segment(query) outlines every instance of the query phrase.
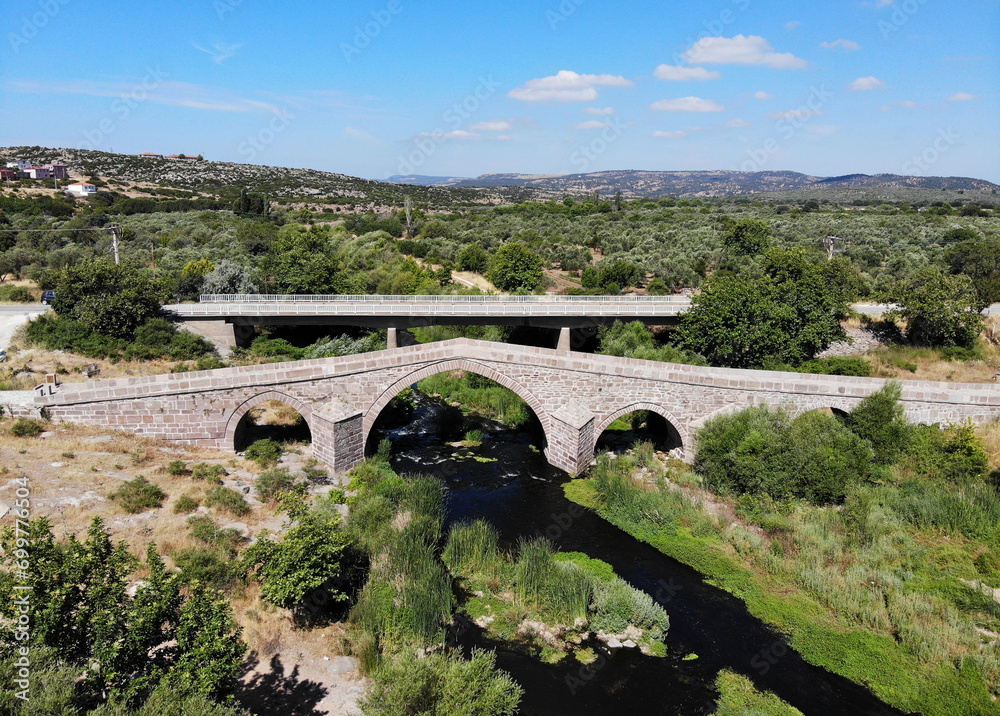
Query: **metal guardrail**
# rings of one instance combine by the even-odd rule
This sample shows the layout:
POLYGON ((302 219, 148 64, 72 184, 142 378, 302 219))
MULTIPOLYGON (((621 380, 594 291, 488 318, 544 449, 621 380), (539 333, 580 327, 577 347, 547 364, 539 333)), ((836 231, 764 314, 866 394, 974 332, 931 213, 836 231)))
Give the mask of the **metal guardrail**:
POLYGON ((545 304, 574 303, 579 302, 612 304, 631 303, 674 304, 688 304, 691 300, 685 296, 580 296, 552 295, 534 296, 484 295, 332 295, 204 294, 199 297, 199 303, 266 303, 297 302, 332 303, 446 303, 545 304))

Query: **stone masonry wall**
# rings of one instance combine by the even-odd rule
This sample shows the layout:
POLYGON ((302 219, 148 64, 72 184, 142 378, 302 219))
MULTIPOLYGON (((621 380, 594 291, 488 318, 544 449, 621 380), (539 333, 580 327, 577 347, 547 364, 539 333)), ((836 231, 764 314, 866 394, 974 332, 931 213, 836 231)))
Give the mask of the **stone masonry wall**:
MULTIPOLYGON (((370 430, 381 409, 403 388, 441 371, 470 370, 498 381, 524 398, 540 419, 548 441, 546 453, 551 463, 569 472, 581 472, 591 458, 597 438, 616 417, 636 409, 654 410, 679 430, 687 458, 693 457, 692 438, 699 424, 712 415, 756 404, 785 405, 797 411, 828 407, 848 411, 885 382, 875 379, 696 367, 469 340, 454 340, 345 357, 170 375, 62 385, 54 395, 35 398, 34 409, 46 408, 53 419, 100 425, 161 439, 232 449, 240 419, 257 403, 276 398, 300 411, 313 432, 314 453, 331 468, 341 470, 360 460, 370 430)), ((1000 417, 1000 388, 991 384, 957 384, 909 381, 904 382, 902 400, 909 420, 924 422, 992 421, 1000 417)))

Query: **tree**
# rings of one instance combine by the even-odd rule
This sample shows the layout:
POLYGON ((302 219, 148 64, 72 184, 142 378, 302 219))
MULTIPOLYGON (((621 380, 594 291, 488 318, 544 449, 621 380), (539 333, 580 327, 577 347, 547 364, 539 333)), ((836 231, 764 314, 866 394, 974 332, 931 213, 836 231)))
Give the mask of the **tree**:
POLYGON ((476 242, 465 246, 459 253, 457 258, 459 269, 463 271, 470 271, 478 273, 483 273, 487 269, 489 262, 489 256, 484 248, 476 242))
POLYGON ((897 282, 891 291, 889 298, 899 306, 885 315, 891 320, 902 318, 907 320, 906 337, 916 345, 971 347, 985 325, 981 312, 988 304, 982 300, 969 277, 964 275, 949 275, 936 267, 929 267, 918 272, 908 279, 897 282))
POLYGON ((516 242, 503 245, 495 254, 487 277, 499 288, 504 291, 514 291, 518 289, 532 290, 541 280, 543 275, 543 261, 541 257, 522 244, 516 242))
POLYGON ((257 293, 257 288, 250 279, 249 272, 241 266, 227 259, 223 259, 203 278, 202 291, 209 294, 248 294, 257 293))
POLYGON ((163 283, 152 278, 146 269, 116 265, 109 259, 92 259, 67 267, 58 280, 53 308, 59 316, 79 321, 97 333, 116 338, 131 339, 140 325, 159 314, 162 302, 166 300, 168 295, 163 283))
POLYGON ((901 458, 911 441, 912 431, 904 416, 904 409, 899 401, 902 391, 901 384, 897 382, 888 382, 879 390, 866 396, 851 412, 846 421, 847 428, 871 445, 876 463, 886 465, 893 464, 901 458))
POLYGON ((770 245, 770 225, 763 221, 751 219, 745 219, 736 223, 726 234, 723 239, 724 245, 738 254, 746 256, 759 254, 770 245))
POLYGON ((341 292, 341 264, 334 250, 328 229, 315 226, 307 230, 302 225, 290 225, 282 228, 259 263, 260 283, 266 286, 269 293, 288 294, 332 294, 341 292))
POLYGON ((960 242, 949 246, 944 255, 944 260, 952 274, 964 274, 971 279, 981 301, 987 304, 1000 301, 1000 241, 995 239, 983 240, 975 232, 968 229, 954 229, 944 236, 946 240, 960 242))
POLYGON ((710 279, 703 293, 694 297, 692 308, 682 316, 677 334, 679 344, 707 358, 712 365, 741 368, 760 368, 771 362, 798 364, 813 357, 843 335, 840 320, 848 312, 843 290, 830 285, 821 267, 807 260, 803 251, 774 251, 768 253, 762 262, 764 276, 755 279, 745 275, 716 275, 710 279))

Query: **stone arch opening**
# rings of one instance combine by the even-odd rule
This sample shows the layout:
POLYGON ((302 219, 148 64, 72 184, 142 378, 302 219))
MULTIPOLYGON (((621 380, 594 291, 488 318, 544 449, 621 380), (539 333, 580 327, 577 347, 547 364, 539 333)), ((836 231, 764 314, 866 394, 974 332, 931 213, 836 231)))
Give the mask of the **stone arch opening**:
MULTIPOLYGON (((377 449, 378 436, 386 429, 407 425, 409 431, 425 430, 448 440, 463 440, 470 420, 465 418, 460 408, 444 409, 436 408, 433 412, 421 410, 419 404, 424 398, 407 396, 405 391, 428 379, 434 379, 440 376, 448 383, 460 378, 472 388, 487 389, 497 386, 505 388, 516 396, 518 404, 501 402, 500 406, 509 418, 523 410, 525 419, 518 427, 524 427, 533 433, 532 438, 543 450, 547 444, 549 429, 549 417, 538 399, 521 385, 486 365, 465 359, 446 361, 422 368, 398 380, 383 392, 366 413, 363 420, 363 433, 366 455, 374 454, 377 449), (409 407, 413 415, 407 415, 407 406, 399 404, 401 395, 413 403, 409 407)), ((498 419, 483 412, 478 413, 480 418, 498 419)), ((428 388, 435 393, 433 381, 428 388)))
POLYGON ((234 410, 228 422, 225 441, 237 452, 241 452, 256 440, 269 438, 279 442, 311 442, 312 436, 310 423, 311 409, 307 404, 283 393, 275 391, 266 391, 246 401, 234 410))
POLYGON ((624 452, 636 441, 652 442, 657 451, 671 452, 680 457, 684 457, 691 446, 691 442, 682 425, 674 416, 659 406, 643 403, 637 403, 617 410, 606 417, 596 426, 595 451, 608 450, 615 452, 624 452))

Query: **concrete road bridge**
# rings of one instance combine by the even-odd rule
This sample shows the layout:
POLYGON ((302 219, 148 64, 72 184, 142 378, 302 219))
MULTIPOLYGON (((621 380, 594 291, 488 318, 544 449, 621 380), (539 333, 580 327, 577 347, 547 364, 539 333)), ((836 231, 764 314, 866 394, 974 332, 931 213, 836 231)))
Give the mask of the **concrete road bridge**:
MULTIPOLYGON (((14 414, 36 413, 44 408, 53 419, 100 426, 171 441, 234 450, 239 444, 253 406, 276 399, 298 410, 310 428, 315 457, 333 470, 345 471, 363 459, 367 439, 381 411, 401 390, 432 374, 458 370, 475 372, 510 388, 528 403, 542 425, 547 461, 568 473, 580 473, 591 462, 598 437, 617 418, 637 410, 649 410, 665 418, 670 435, 689 461, 693 456, 693 439, 697 429, 707 418, 756 404, 783 405, 796 412, 818 409, 848 411, 884 383, 879 379, 698 367, 480 341, 459 339, 342 357, 113 380, 40 386, 28 404, 13 407, 14 414)), ((991 421, 1000 417, 1000 388, 992 384, 962 384, 905 381, 901 397, 909 420, 927 422, 991 421)))

